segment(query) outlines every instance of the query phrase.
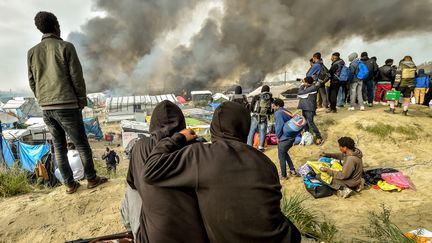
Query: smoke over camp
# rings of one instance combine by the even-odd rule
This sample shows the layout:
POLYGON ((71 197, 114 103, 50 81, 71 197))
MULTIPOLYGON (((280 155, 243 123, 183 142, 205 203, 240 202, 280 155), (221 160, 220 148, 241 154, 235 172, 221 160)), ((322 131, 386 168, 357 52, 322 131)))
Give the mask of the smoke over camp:
POLYGON ((118 89, 127 92, 173 90, 193 87, 197 89, 215 86, 226 80, 239 81, 242 85, 251 86, 258 84, 269 74, 291 65, 296 59, 309 57, 313 52, 321 50, 324 54, 337 50, 337 45, 342 41, 358 35, 368 42, 391 37, 428 32, 432 31, 432 0, 414 1, 392 0, 353 0, 349 1, 337 0, 250 1, 246 0, 204 1, 189 0, 181 1, 159 0, 129 0, 125 1, 101 0, 95 2, 94 8, 107 14, 103 17, 97 17, 90 20, 82 27, 80 32, 71 33, 68 38, 77 46, 84 69, 89 90, 118 89), (176 35, 176 30, 181 28, 206 4, 213 4, 218 1, 220 6, 210 10, 208 15, 188 41, 184 43, 166 40, 176 35), (162 49, 160 43, 166 43, 162 49))

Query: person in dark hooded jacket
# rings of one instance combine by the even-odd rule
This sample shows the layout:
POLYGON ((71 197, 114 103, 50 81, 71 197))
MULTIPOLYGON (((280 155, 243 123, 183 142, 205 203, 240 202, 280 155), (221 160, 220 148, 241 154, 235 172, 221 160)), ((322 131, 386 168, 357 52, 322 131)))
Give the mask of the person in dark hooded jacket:
POLYGON ((271 108, 271 104, 273 101, 272 93, 270 93, 270 87, 267 85, 263 85, 261 89, 261 93, 253 97, 250 107, 252 113, 251 124, 248 137, 247 143, 252 146, 254 142, 254 136, 258 127, 259 134, 259 144, 258 149, 262 151, 264 150, 265 140, 267 129, 269 116, 273 113, 271 108))
MULTIPOLYGON (((192 189, 172 189, 153 186, 147 183, 141 176, 144 171, 146 160, 153 148, 162 138, 169 137, 185 128, 186 128, 185 119, 182 112, 178 106, 169 101, 163 101, 154 108, 149 129, 152 136, 139 139, 135 144, 132 150, 130 163, 127 178, 128 187, 126 193, 128 195, 138 192, 139 196, 142 200, 142 204, 139 227, 135 242, 162 242, 166 243, 173 242, 208 242, 208 240, 202 220, 200 215, 195 193, 192 189)), ((126 204, 122 209, 122 215, 128 215, 129 210, 133 212, 126 204)), ((129 207, 137 207, 133 201, 129 203, 129 207)), ((130 198, 125 198, 126 203, 130 198)))
POLYGON ((147 182, 160 187, 174 188, 178 190, 185 188, 195 190, 201 213, 210 242, 218 243, 261 242, 300 242, 301 236, 298 230, 281 212, 280 203, 282 196, 278 173, 274 164, 267 156, 246 144, 250 123, 249 112, 240 105, 233 102, 224 102, 215 111, 210 128, 212 139, 212 144, 196 143, 185 147, 186 143, 196 137, 190 130, 184 130, 160 141, 154 149, 148 159, 142 176, 147 182))
POLYGON ((340 85, 339 78, 338 78, 344 65, 345 65, 344 61, 340 58, 340 52, 336 52, 332 54, 331 59, 332 63, 331 67, 329 71, 330 75, 330 80, 329 95, 328 93, 329 99, 330 107, 326 112, 336 113, 337 111, 336 104, 337 106, 337 96, 339 91, 340 85))
POLYGON ((242 95, 242 90, 241 86, 236 86, 235 89, 235 93, 231 96, 230 97, 230 101, 232 101, 238 103, 246 108, 246 109, 250 109, 249 107, 249 103, 246 96, 243 93, 242 95))

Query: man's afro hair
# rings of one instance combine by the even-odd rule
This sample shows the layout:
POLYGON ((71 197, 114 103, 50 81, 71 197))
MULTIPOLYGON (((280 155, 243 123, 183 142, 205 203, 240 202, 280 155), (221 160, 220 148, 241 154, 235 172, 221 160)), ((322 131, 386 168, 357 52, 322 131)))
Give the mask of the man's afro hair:
POLYGON ((34 19, 36 27, 44 34, 49 33, 53 33, 55 32, 55 28, 56 24, 58 26, 59 24, 57 18, 53 13, 42 11, 41 11, 37 13, 34 19))

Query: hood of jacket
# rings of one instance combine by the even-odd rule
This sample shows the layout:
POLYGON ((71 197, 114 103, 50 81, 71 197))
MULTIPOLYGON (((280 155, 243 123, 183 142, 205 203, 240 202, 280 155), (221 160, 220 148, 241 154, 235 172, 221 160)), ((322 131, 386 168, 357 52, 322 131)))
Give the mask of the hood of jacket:
POLYGON ((404 61, 400 62, 400 65, 403 66, 410 68, 416 68, 416 66, 413 61, 404 61))
POLYGON ((180 108, 175 104, 170 101, 166 100, 158 104, 153 111, 151 118, 149 131, 152 135, 156 137, 157 141, 163 138, 168 136, 172 136, 176 132, 178 132, 186 128, 185 118, 180 108))
POLYGON ((423 69, 419 69, 418 72, 418 76, 425 76, 425 70, 423 69))
POLYGON ((210 130, 212 137, 212 141, 221 140, 234 140, 246 143, 250 127, 251 119, 249 111, 239 104, 234 102, 224 102, 215 110, 212 121, 210 126, 210 130))
POLYGON ((339 59, 333 62, 332 65, 336 65, 335 64, 340 66, 345 65, 345 63, 342 58, 341 60, 339 57, 339 59))
POLYGON ((347 155, 347 156, 351 156, 358 157, 360 159, 362 159, 363 156, 361 150, 360 150, 357 148, 355 148, 352 153, 351 155, 347 155))
POLYGON ((236 86, 235 89, 235 94, 242 94, 242 90, 241 86, 236 86))

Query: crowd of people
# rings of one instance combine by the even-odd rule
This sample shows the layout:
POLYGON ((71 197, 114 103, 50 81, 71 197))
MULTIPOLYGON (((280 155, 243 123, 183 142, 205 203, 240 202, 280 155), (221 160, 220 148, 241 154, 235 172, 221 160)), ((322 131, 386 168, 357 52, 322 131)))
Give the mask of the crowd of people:
POLYGON ((408 115, 408 111, 410 103, 428 105, 430 98, 425 101, 425 95, 429 92, 431 77, 425 73, 425 69, 418 69, 413 61, 411 56, 405 56, 396 67, 394 63, 393 59, 386 59, 384 63, 381 67, 378 66, 376 57, 369 57, 367 52, 362 52, 359 58, 357 53, 351 53, 348 57, 348 66, 340 56, 340 53, 336 52, 331 55, 331 66, 329 70, 323 63, 321 53, 316 52, 310 60, 311 67, 307 72, 306 76, 311 77, 320 84, 318 95, 318 108, 326 108, 328 113, 333 113, 337 112, 337 107, 341 108, 348 104, 348 110, 353 111, 358 107, 361 111, 365 111, 365 106, 371 107, 379 104, 391 107, 386 111, 394 114, 396 104, 403 107, 402 115, 408 115), (386 97, 387 93, 392 90, 399 91, 402 97, 400 100, 391 100, 387 101, 386 97))
MULTIPOLYGON (((215 110, 210 127, 211 143, 200 142, 193 130, 187 129, 184 116, 180 108, 170 101, 162 101, 154 109, 149 128, 151 136, 138 139, 131 151, 126 193, 120 210, 126 227, 132 231, 136 242, 301 242, 300 232, 282 212, 280 206, 282 196, 280 180, 288 177, 286 164, 291 176, 299 176, 288 153, 299 133, 311 130, 316 136, 315 144, 320 145, 325 141, 313 120, 318 106, 328 108, 328 112, 337 112, 337 108, 349 104, 352 111, 358 105, 362 111, 365 104, 372 106, 374 102, 386 102, 384 93, 395 87, 403 94, 404 115, 408 110, 409 100, 413 91, 421 100, 428 88, 428 77, 420 69, 417 74, 411 57, 406 56, 395 69, 392 59, 386 60, 385 65, 379 68, 375 59, 362 52, 360 60, 355 53, 349 55, 350 64, 347 68, 339 53, 333 53, 329 71, 323 64, 320 53, 315 53, 310 61, 311 66, 302 82, 298 92, 299 102, 298 107, 302 112, 305 124, 299 130, 286 128, 286 123, 294 119, 295 115, 286 109, 283 100, 273 97, 269 86, 262 86, 261 93, 253 97, 250 104, 242 93, 241 87, 237 87, 230 101, 223 103, 215 110), (263 153, 269 118, 274 113, 275 118, 274 131, 278 141, 278 154, 281 170, 280 176, 274 163, 263 153), (257 150, 251 146, 257 130, 259 134, 257 150)), ((92 151, 85 134, 81 110, 87 104, 86 91, 81 65, 73 44, 60 39, 60 26, 55 15, 48 12, 39 12, 35 18, 36 27, 43 33, 42 41, 28 51, 28 73, 30 86, 42 109, 44 120, 52 136, 54 150, 59 169, 58 173, 65 185, 67 194, 75 193, 80 185, 78 180, 87 179, 87 188, 93 188, 107 182, 107 178, 97 176, 93 161, 92 151), (73 143, 67 144, 66 133, 73 143)), ((344 193, 350 188, 359 186, 362 169, 362 154, 351 138, 344 137, 338 140, 341 154, 325 153, 321 155, 345 160, 343 171, 322 170, 335 177, 330 186, 344 193)), ((106 160, 108 170, 115 172, 119 159, 115 152, 107 148, 102 158, 106 160)), ((394 113, 395 103, 390 102, 390 111, 394 113)))

